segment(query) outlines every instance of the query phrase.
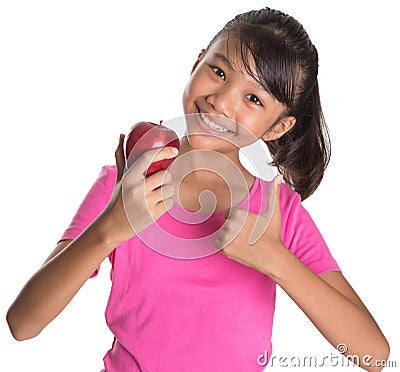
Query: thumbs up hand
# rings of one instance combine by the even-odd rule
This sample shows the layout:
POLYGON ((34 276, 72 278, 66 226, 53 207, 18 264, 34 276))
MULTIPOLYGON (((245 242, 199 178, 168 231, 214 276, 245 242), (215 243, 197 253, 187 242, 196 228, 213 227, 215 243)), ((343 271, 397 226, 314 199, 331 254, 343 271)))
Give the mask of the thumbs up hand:
POLYGON ((215 242, 215 247, 228 257, 264 273, 268 275, 268 262, 271 262, 271 255, 275 246, 279 245, 283 246, 281 234, 280 192, 280 186, 282 179, 282 175, 277 175, 271 183, 269 188, 267 209, 265 213, 259 215, 251 213, 246 210, 234 207, 219 233, 218 238, 215 242))

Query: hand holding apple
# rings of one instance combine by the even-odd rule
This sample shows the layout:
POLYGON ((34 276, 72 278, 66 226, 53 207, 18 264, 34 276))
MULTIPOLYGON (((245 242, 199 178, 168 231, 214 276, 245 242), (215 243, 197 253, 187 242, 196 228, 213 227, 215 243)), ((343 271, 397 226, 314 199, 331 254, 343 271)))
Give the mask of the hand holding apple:
MULTIPOLYGON (((128 169, 145 151, 152 149, 160 148, 168 146, 174 147, 178 149, 180 145, 178 136, 176 134, 173 130, 162 125, 161 121, 159 125, 151 122, 138 122, 132 126, 126 140, 125 150, 126 164, 128 169)), ((146 177, 162 169, 167 169, 168 167, 173 161, 175 157, 171 158, 166 158, 151 163, 145 174, 146 177)))

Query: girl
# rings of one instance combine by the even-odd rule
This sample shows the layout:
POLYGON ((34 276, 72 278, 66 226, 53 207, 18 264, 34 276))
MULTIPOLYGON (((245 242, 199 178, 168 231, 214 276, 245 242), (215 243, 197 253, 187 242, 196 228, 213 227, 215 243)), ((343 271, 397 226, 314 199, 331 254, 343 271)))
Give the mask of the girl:
POLYGON ((375 361, 388 359, 388 343, 369 312, 344 277, 312 220, 301 204, 320 184, 330 156, 329 142, 320 104, 317 76, 318 66, 317 52, 304 29, 295 19, 278 11, 267 8, 239 15, 225 26, 199 55, 183 94, 183 106, 188 125, 186 136, 182 137, 179 155, 170 170, 160 171, 144 179, 143 174, 150 162, 177 156, 172 148, 146 151, 126 172, 122 135, 116 153, 116 167, 104 167, 57 246, 37 273, 29 280, 7 312, 7 320, 14 337, 20 341, 34 337, 60 313, 107 256, 112 264, 112 287, 106 311, 107 324, 115 337, 111 348, 104 357, 105 371, 254 371, 263 369, 272 352, 271 339, 276 283, 286 292, 334 347, 345 343, 348 355, 359 356, 360 366, 369 371, 378 371, 375 361), (239 160, 239 148, 259 139, 265 140, 280 174, 270 183, 250 174, 239 160), (179 242, 201 241, 203 237, 212 237, 214 241, 204 240, 206 254, 198 255, 197 259, 179 259, 179 255, 165 254, 167 242, 153 233, 157 227, 166 232, 183 249, 179 242), (194 214, 199 210, 209 212, 210 202, 199 203, 206 189, 215 195, 215 207, 208 219, 194 223, 176 218, 179 213, 194 214), (217 174, 221 162, 232 164, 242 182, 225 183, 227 174, 217 174), (234 197, 239 187, 239 201, 232 204, 229 191, 234 197), (205 153, 209 167, 202 167, 205 153), (260 355, 265 351, 265 361, 260 362, 260 355), (176 164, 186 166, 184 173, 176 164))

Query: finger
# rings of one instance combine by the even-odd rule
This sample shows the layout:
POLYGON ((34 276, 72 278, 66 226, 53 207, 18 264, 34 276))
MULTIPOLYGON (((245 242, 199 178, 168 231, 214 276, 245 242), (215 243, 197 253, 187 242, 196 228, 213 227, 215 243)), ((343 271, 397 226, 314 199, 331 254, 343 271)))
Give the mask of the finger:
POLYGON ((217 251, 220 251, 223 247, 223 245, 221 239, 218 239, 214 241, 214 246, 217 251))
POLYGON ((163 200, 157 204, 154 208, 152 213, 152 217, 154 220, 154 221, 161 217, 164 214, 173 207, 173 203, 172 199, 165 199, 167 200, 163 200))
POLYGON ((271 182, 269 187, 268 196, 268 203, 266 211, 264 214, 267 218, 270 218, 271 217, 273 213, 275 208, 276 198, 277 178, 279 176, 275 176, 275 177, 271 182))
MULTIPOLYGON (((134 172, 140 174, 141 179, 145 177, 144 175, 150 164, 164 159, 173 158, 177 156, 179 151, 175 147, 168 146, 160 148, 152 149, 146 151, 135 161, 130 169, 135 168, 134 172)), ((128 165, 130 159, 128 157, 128 165)))
POLYGON ((236 217, 231 220, 226 220, 222 226, 219 231, 218 237, 221 242, 223 247, 227 246, 234 240, 235 240, 240 233, 243 229, 245 223, 248 216, 248 211, 237 208, 235 212, 236 217))
POLYGON ((117 169, 117 182, 119 182, 122 178, 125 169, 125 165, 124 148, 123 150, 125 134, 120 134, 118 147, 115 151, 115 157, 117 169))
POLYGON ((152 160, 151 162, 153 162, 165 159, 173 158, 177 156, 179 152, 180 151, 176 148, 171 146, 167 146, 165 147, 153 150, 156 150, 156 154, 152 160))
POLYGON ((174 203, 172 198, 167 198, 169 199, 166 199, 159 203, 158 205, 163 205, 164 210, 167 211, 171 209, 173 207, 174 203))
POLYGON ((275 178, 274 186, 275 192, 275 193, 274 214, 280 214, 280 199, 281 185, 283 178, 283 176, 279 174, 275 178))
POLYGON ((152 204, 156 204, 164 200, 171 199, 175 192, 175 188, 171 183, 170 185, 166 185, 152 191, 147 197, 147 202, 152 204))
POLYGON ((225 231, 231 231, 240 232, 247 221, 250 212, 246 209, 239 208, 235 207, 231 208, 231 209, 228 217, 224 223, 221 229, 225 231))
POLYGON ((274 199, 275 199, 274 207, 271 216, 269 216, 269 225, 273 231, 279 235, 280 237, 281 233, 281 220, 280 201, 280 197, 281 187, 282 177, 279 179, 278 177, 275 181, 274 191, 275 195, 274 199))
POLYGON ((220 230, 225 233, 227 233, 228 232, 230 228, 230 223, 229 225, 226 221, 221 228, 220 230))
POLYGON ((145 186, 147 190, 151 191, 156 189, 160 187, 160 186, 172 184, 172 177, 171 173, 167 170, 161 170, 159 171, 154 173, 147 177, 146 177, 145 181, 146 185, 145 186))
POLYGON ((167 185, 164 185, 156 191, 160 192, 161 196, 161 199, 164 200, 172 198, 172 197, 175 193, 175 187, 171 184, 167 185))

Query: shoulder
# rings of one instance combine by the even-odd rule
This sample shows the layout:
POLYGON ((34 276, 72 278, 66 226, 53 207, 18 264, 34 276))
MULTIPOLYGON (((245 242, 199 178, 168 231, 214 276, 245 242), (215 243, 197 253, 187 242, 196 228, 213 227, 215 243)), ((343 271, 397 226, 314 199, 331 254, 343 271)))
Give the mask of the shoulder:
MULTIPOLYGON (((312 220, 302 203, 300 194, 292 189, 286 184, 282 183, 280 186, 280 194, 279 203, 280 207, 282 231, 283 237, 289 233, 299 231, 299 228, 309 225, 312 220)), ((269 202, 268 198, 269 194, 269 190, 273 181, 269 181, 261 180, 260 184, 262 186, 261 190, 262 200, 264 204, 261 208, 265 211, 269 202)))
MULTIPOLYGON (((288 215, 294 206, 301 204, 301 198, 300 194, 295 191, 285 184, 283 182, 280 186, 280 207, 282 215, 288 215)), ((272 180, 268 181, 261 179, 259 179, 261 187, 260 194, 262 195, 262 199, 268 202, 268 194, 269 189, 272 184, 272 180)))
POLYGON ((103 166, 100 171, 96 179, 82 201, 71 222, 68 228, 64 233, 60 240, 69 240, 74 239, 99 215, 107 204, 114 188, 116 177, 116 166, 103 166))
POLYGON ((295 191, 285 184, 283 182, 280 187, 280 194, 281 208, 283 204, 287 207, 289 208, 295 203, 301 203, 301 198, 300 194, 295 191))
POLYGON ((117 173, 117 169, 115 165, 104 165, 101 170, 99 177, 102 177, 107 179, 112 182, 114 182, 116 181, 117 173))
POLYGON ((106 203, 109 199, 115 186, 116 179, 117 175, 117 171, 116 166, 103 165, 96 179, 92 185, 84 200, 84 204, 92 205, 97 203, 103 200, 102 204, 106 203))
POLYGON ((89 192, 88 197, 89 195, 93 196, 98 197, 102 194, 106 199, 114 188, 117 175, 117 171, 116 166, 104 165, 101 169, 98 175, 89 192))

